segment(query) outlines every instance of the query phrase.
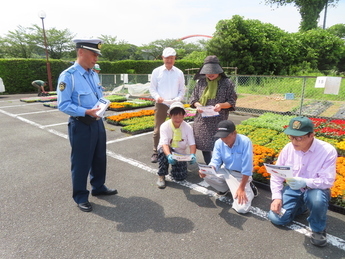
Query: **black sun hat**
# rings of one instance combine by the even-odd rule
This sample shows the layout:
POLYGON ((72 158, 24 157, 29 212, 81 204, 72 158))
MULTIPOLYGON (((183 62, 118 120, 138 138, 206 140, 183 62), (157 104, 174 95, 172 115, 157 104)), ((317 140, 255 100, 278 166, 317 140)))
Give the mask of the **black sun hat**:
POLYGON ((223 138, 227 137, 230 133, 234 132, 236 128, 235 124, 232 121, 228 120, 224 120, 220 122, 219 121, 217 131, 215 135, 213 136, 216 138, 223 138))
POLYGON ((200 74, 220 74, 224 72, 223 68, 220 65, 220 63, 218 57, 214 55, 212 55, 205 58, 204 63, 200 71, 200 74))

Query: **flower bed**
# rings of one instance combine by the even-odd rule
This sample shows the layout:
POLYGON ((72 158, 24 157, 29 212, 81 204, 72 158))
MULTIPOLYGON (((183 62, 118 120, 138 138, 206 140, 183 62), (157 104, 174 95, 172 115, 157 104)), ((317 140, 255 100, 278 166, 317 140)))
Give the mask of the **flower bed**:
POLYGON ((57 102, 55 101, 53 102, 47 102, 43 103, 43 106, 53 108, 57 108, 57 102))
POLYGON ((57 96, 48 96, 46 97, 40 97, 38 101, 41 102, 48 102, 57 101, 57 96))
MULTIPOLYGON (((253 179, 258 182, 265 184, 269 184, 270 175, 267 172, 263 164, 264 163, 270 163, 274 164, 278 156, 280 151, 289 141, 283 131, 287 126, 290 120, 294 116, 286 116, 269 113, 267 113, 257 118, 251 118, 243 122, 239 125, 236 128, 239 133, 246 135, 251 138, 253 145, 254 160, 253 163, 253 179)), ((344 141, 345 120, 333 120, 329 121, 324 119, 317 119, 311 118, 314 124, 316 137, 333 145, 337 149, 339 157, 338 156, 336 167, 336 179, 331 191, 331 200, 330 205, 336 205, 329 208, 333 208, 339 207, 345 209, 345 139, 344 141)))
POLYGON ((119 125, 120 121, 136 117, 149 116, 154 114, 154 110, 141 110, 136 112, 122 113, 118 115, 109 116, 105 118, 106 121, 111 124, 115 125, 119 125))
POLYGON ((121 132, 127 133, 133 135, 142 133, 152 131, 154 127, 154 116, 152 115, 153 116, 135 117, 120 121, 118 125, 122 125, 121 132))
POLYGON ((196 113, 196 109, 190 108, 188 104, 187 108, 185 104, 186 115, 184 119, 186 121, 193 121, 196 113))
POLYGON ((153 124, 151 123, 154 122, 154 116, 152 115, 153 116, 136 117, 135 117, 128 119, 120 121, 118 125, 123 126, 133 125, 137 125, 142 124, 141 126, 144 128, 145 127, 145 123, 149 124, 153 124))
POLYGON ((327 137, 333 139, 342 140, 345 134, 345 121, 343 120, 334 120, 328 121, 324 119, 317 119, 311 118, 314 124, 315 128, 315 132, 317 136, 322 136, 327 137))
POLYGON ((141 100, 154 102, 156 101, 152 98, 142 97, 137 99, 141 100))
POLYGON ((21 98, 20 101, 29 103, 34 102, 48 102, 55 101, 57 100, 57 96, 38 96, 34 97, 29 97, 21 98))
POLYGON ((127 133, 133 135, 148 132, 153 130, 154 128, 154 121, 147 122, 147 121, 145 122, 138 123, 136 124, 132 124, 125 126, 121 128, 121 132, 127 133))
POLYGON ((148 107, 154 106, 154 102, 152 101, 136 99, 135 100, 124 102, 111 102, 111 103, 108 109, 110 110, 117 111, 121 111, 133 109, 148 107))
POLYGON ((114 95, 110 95, 103 97, 111 102, 122 102, 127 101, 127 98, 125 96, 114 95))
MULTIPOLYGON (((154 127, 154 110, 142 110, 138 112, 124 113, 117 115, 105 117, 107 122, 114 125, 123 126, 121 129, 122 132, 132 134, 132 135, 150 131, 152 131, 154 127)), ((191 108, 186 108, 186 115, 184 119, 186 121, 190 121, 194 119, 195 114, 196 110, 191 108)))
POLYGON ((21 98, 20 101, 28 103, 34 102, 38 102, 40 97, 24 97, 26 98, 21 98))

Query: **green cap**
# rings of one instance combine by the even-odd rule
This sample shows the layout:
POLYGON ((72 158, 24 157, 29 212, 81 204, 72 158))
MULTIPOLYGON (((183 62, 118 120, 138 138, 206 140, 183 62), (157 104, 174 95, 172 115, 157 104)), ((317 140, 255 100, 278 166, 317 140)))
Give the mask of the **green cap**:
POLYGON ((292 118, 289 124, 289 127, 285 129, 284 133, 288 135, 297 136, 302 136, 314 131, 314 126, 312 121, 308 118, 303 116, 292 118))

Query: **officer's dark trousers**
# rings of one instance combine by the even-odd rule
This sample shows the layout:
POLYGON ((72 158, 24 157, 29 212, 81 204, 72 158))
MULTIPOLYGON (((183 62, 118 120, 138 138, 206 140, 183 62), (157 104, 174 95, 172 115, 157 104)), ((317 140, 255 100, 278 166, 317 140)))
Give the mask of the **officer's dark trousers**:
POLYGON ((82 203, 88 201, 89 192, 87 189, 87 178, 90 173, 90 182, 93 191, 98 192, 105 190, 106 166, 106 134, 103 122, 102 120, 94 121, 91 125, 87 125, 70 116, 68 127, 69 137, 72 150, 71 151, 71 169, 72 175, 73 197, 76 203, 82 203))

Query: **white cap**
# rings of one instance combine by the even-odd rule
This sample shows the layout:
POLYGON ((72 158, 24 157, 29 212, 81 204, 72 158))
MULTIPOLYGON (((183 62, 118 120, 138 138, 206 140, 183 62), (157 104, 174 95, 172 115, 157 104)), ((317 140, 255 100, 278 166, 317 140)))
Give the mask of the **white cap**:
POLYGON ((99 65, 100 64, 95 64, 93 68, 93 69, 97 70, 101 70, 101 69, 99 65))
POLYGON ((162 56, 166 58, 167 57, 172 56, 176 56, 176 52, 173 48, 169 47, 168 47, 164 49, 162 55, 162 56))
POLYGON ((100 51, 103 41, 99 39, 74 39, 73 42, 76 43, 76 48, 82 48, 87 49, 94 52, 99 55, 101 55, 101 51, 100 51))
POLYGON ((170 107, 168 111, 169 114, 173 109, 178 108, 180 108, 184 110, 185 112, 184 105, 180 102, 173 102, 170 106, 170 107))

